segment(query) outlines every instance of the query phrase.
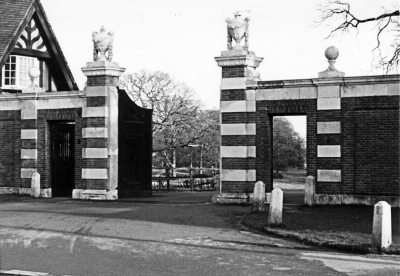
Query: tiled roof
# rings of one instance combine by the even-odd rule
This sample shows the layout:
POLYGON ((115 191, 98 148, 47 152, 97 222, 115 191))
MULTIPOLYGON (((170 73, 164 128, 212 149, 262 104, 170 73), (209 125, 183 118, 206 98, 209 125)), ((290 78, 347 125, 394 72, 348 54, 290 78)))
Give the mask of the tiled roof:
POLYGON ((68 88, 64 86, 65 89, 72 90, 78 90, 78 86, 76 84, 71 71, 64 56, 45 13, 42 5, 39 0, 0 0, 0 64, 4 64, 4 60, 10 53, 10 49, 8 49, 14 37, 18 35, 18 31, 22 32, 21 26, 28 15, 33 8, 32 5, 34 5, 34 9, 38 12, 40 11, 41 16, 45 23, 44 23, 48 28, 47 37, 53 41, 53 52, 57 54, 58 65, 62 66, 58 69, 62 73, 65 83, 69 83, 68 88))
POLYGON ((6 51, 8 46, 13 38, 16 34, 18 30, 29 10, 35 0, 1 0, 0 3, 0 61, 2 58, 6 51))

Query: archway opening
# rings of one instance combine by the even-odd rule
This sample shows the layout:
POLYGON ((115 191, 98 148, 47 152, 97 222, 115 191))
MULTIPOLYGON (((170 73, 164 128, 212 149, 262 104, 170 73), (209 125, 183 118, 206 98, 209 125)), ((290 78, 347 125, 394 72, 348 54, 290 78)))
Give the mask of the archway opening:
POLYGON ((306 147, 307 117, 303 115, 303 116, 273 116, 272 158, 272 174, 273 188, 279 188, 286 192, 293 192, 304 193, 304 189, 306 177, 306 169, 307 165, 306 160, 306 147))

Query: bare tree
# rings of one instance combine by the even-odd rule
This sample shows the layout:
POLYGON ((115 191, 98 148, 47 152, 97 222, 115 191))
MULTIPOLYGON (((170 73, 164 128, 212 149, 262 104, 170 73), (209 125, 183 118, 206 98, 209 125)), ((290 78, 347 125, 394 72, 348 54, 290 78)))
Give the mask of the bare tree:
POLYGON ((375 17, 365 18, 360 18, 354 14, 349 3, 338 0, 327 0, 325 4, 319 5, 317 9, 322 14, 316 22, 318 26, 324 23, 337 23, 338 25, 332 29, 327 38, 332 37, 338 34, 344 35, 355 29, 358 35, 361 25, 374 24, 372 29, 376 38, 376 46, 371 50, 374 54, 374 58, 372 62, 372 66, 383 70, 386 74, 393 70, 396 70, 399 64, 400 48, 400 35, 399 6, 391 9, 383 8, 383 11, 375 17), (386 35, 392 36, 389 45, 384 38, 382 37, 386 35))
POLYGON ((122 76, 120 83, 120 88, 125 89, 135 103, 143 107, 153 109, 153 152, 160 154, 164 157, 167 164, 174 169, 176 166, 176 149, 185 147, 194 143, 209 133, 213 128, 209 126, 210 121, 206 113, 201 110, 201 104, 194 99, 194 91, 183 83, 175 81, 166 73, 158 71, 152 72, 145 70, 139 72, 122 76))

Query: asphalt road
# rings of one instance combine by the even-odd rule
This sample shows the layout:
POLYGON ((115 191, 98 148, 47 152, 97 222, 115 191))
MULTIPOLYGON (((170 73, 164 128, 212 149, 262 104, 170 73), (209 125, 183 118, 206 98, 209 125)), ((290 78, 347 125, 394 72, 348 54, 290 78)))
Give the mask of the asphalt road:
POLYGON ((77 201, 69 199, 38 199, 0 197, 0 267, 2 271, 19 270, 48 273, 52 275, 296 275, 400 275, 400 259, 395 257, 349 255, 326 251, 292 242, 251 232, 239 226, 240 216, 249 210, 249 206, 221 205, 213 205, 205 202, 211 197, 205 193, 159 193, 150 199, 137 199, 120 202, 99 202, 77 201))

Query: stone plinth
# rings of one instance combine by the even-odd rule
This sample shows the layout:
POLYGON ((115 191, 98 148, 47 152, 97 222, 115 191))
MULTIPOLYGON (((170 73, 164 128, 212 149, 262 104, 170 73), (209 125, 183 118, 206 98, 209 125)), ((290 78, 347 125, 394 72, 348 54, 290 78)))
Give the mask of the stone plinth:
POLYGON ((232 50, 228 51, 222 51, 220 57, 214 57, 218 65, 223 68, 223 79, 225 75, 231 75, 228 77, 243 77, 247 80, 251 80, 255 81, 260 80, 260 74, 256 70, 256 69, 264 59, 261 57, 256 57, 254 53, 250 51, 246 50, 232 50), (228 69, 230 67, 236 67, 233 71, 228 69))
POLYGON ((119 86, 119 77, 125 72, 125 68, 121 68, 118 63, 107 61, 96 61, 92 62, 87 62, 85 67, 81 69, 84 74, 87 78, 87 86, 119 86))
POLYGON ((391 207, 388 203, 384 201, 379 201, 374 207, 373 227, 372 238, 372 247, 379 249, 386 248, 391 245, 392 241, 392 237, 391 214, 391 207))

